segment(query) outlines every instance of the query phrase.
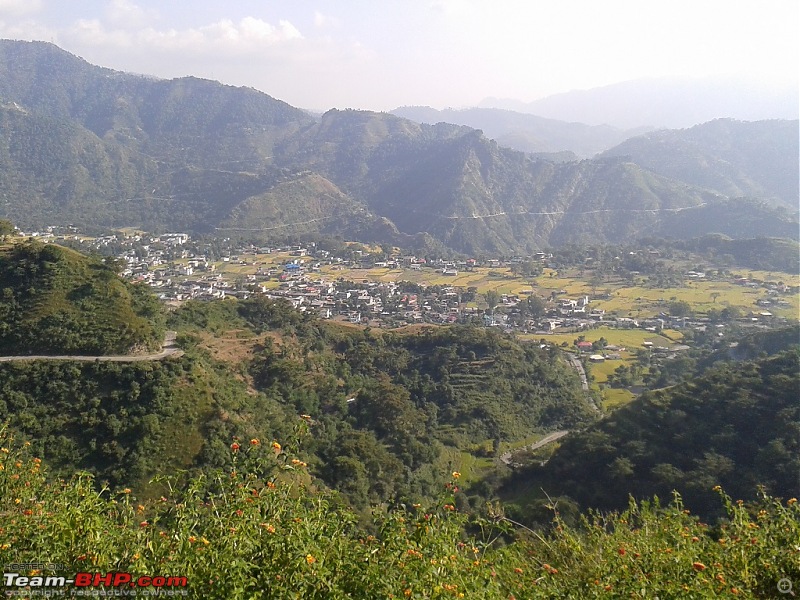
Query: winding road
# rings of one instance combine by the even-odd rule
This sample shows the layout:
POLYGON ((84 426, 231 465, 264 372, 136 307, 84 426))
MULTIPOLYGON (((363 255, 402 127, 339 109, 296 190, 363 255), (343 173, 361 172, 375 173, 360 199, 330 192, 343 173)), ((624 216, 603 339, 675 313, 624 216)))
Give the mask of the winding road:
POLYGON ((584 368, 579 358, 570 353, 565 351, 564 355, 567 361, 578 373, 581 379, 582 388, 586 394, 587 399, 594 410, 599 413, 602 413, 589 392, 589 386, 587 376, 584 368))
POLYGON ((170 331, 165 334, 164 343, 160 352, 156 353, 140 355, 117 355, 95 356, 71 355, 31 355, 9 356, 0 356, 0 362, 12 362, 21 361, 44 360, 85 361, 92 362, 96 361, 103 362, 136 362, 161 360, 168 357, 173 356, 178 357, 183 355, 183 351, 178 348, 176 344, 176 332, 170 331))
MULTIPOLYGON (((521 448, 515 449, 515 452, 532 451, 551 443, 561 438, 570 433, 567 429, 562 431, 557 431, 549 434, 537 442, 521 448)), ((500 461, 509 466, 512 465, 512 452, 505 452, 500 457, 500 461)))

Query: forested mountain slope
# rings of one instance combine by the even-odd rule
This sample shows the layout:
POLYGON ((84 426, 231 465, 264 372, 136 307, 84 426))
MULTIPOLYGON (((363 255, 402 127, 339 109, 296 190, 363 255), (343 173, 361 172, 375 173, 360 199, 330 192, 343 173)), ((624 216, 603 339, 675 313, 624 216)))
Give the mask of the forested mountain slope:
POLYGON ((800 492, 800 354, 796 348, 769 357, 747 362, 718 364, 691 381, 661 390, 650 391, 587 430, 568 438, 544 467, 531 470, 517 478, 517 484, 536 485, 554 496, 565 494, 587 506, 603 508, 624 507, 630 494, 638 498, 654 495, 667 499, 673 490, 679 491, 696 512, 709 516, 719 507, 712 487, 720 485, 737 498, 751 498, 760 484, 769 492, 784 497, 797 496, 800 492))
POLYGON ((91 259, 63 247, 28 241, 14 244, 0 250, 0 353, 7 355, 35 354, 72 355, 124 354, 158 348, 163 340, 163 319, 160 305, 147 287, 127 283, 117 276, 114 265, 91 259))
POLYGON ((752 122, 743 122, 730 119, 718 119, 683 130, 662 130, 634 137, 603 153, 604 156, 626 157, 641 166, 659 174, 732 197, 748 196, 763 199, 797 212, 799 198, 797 157, 800 153, 800 130, 797 120, 776 120, 752 122))
MULTIPOLYGON (((682 238, 716 232, 741 237, 742 223, 756 222, 762 235, 783 236, 797 228, 797 219, 759 204, 727 199, 727 194, 774 195, 778 171, 793 155, 784 143, 775 148, 770 135, 760 135, 740 147, 740 137, 707 127, 707 142, 751 158, 765 145, 764 160, 754 161, 774 183, 755 177, 753 186, 745 186, 747 171, 733 173, 730 186, 719 179, 728 172, 713 170, 715 186, 702 178, 691 184, 624 158, 572 161, 560 156, 554 161, 501 147, 476 130, 449 124, 423 125, 385 113, 331 110, 316 121, 306 113, 258 91, 189 77, 167 81, 150 79, 96 67, 47 43, 1 40, 0 51, 0 213, 28 230, 63 222, 99 227, 135 226, 153 231, 180 230, 261 236, 336 234, 365 241, 422 243, 429 238, 460 252, 518 253, 569 242, 617 242, 620 238, 659 235, 682 238)), ((675 146, 678 159, 686 152, 675 146)))

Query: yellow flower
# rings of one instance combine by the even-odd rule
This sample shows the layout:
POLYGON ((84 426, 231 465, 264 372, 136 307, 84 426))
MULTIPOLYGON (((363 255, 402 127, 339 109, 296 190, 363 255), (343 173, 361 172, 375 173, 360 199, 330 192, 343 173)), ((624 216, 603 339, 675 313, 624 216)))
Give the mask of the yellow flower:
POLYGON ((19 498, 15 498, 15 501, 14 499, 15 504, 21 504, 22 500, 19 498))
POLYGON ((791 498, 787 501, 787 505, 791 506, 797 502, 797 498, 793 498, 795 497, 791 498))
POLYGON ((461 477, 461 473, 457 471, 455 471, 452 473, 452 477, 455 479, 457 479, 461 477))
POLYGON ((281 450, 281 446, 277 441, 273 441, 273 442, 271 445, 271 446, 276 452, 280 452, 281 450))
POLYGON ((311 416, 307 414, 300 415, 302 419, 307 421, 311 419, 311 416))
POLYGON ((200 540, 204 545, 209 545, 210 543, 210 542, 207 538, 203 537, 201 537, 200 540))
POLYGON ((307 554, 306 557, 306 563, 310 565, 315 563, 316 562, 316 558, 312 555, 311 554, 307 554))

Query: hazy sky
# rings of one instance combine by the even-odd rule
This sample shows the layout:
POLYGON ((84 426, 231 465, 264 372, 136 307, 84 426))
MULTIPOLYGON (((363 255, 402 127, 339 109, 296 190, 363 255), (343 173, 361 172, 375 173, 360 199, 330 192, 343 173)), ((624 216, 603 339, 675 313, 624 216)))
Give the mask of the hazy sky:
POLYGON ((488 96, 529 101, 555 93, 598 86, 641 77, 704 77, 730 74, 773 84, 797 84, 800 52, 800 2, 794 0, 205 0, 0 0, 0 38, 48 40, 92 63, 111 68, 169 78, 190 75, 253 87, 300 107, 314 109, 345 107, 387 110, 403 105, 420 104, 438 108, 471 106, 488 96))

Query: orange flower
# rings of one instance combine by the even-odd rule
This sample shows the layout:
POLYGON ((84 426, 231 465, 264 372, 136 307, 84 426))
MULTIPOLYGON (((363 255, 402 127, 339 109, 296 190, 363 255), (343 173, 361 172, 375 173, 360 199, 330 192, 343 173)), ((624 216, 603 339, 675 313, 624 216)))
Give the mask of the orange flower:
POLYGON ((618 554, 621 556, 624 556, 626 553, 626 551, 624 547, 620 547, 618 550, 618 554))
POLYGON ((692 566, 696 571, 702 571, 706 569, 707 567, 703 563, 699 562, 694 562, 693 561, 692 566))
POLYGON ((797 498, 794 498, 794 497, 787 500, 787 505, 791 506, 797 502, 797 498))
POLYGON ((281 450, 281 446, 277 441, 273 441, 273 442, 271 445, 271 446, 276 452, 280 452, 281 450))
POLYGON ((145 528, 149 526, 149 524, 146 520, 141 522, 139 524, 141 528, 145 528))
POLYGON ((452 477, 455 479, 457 479, 461 477, 461 473, 457 471, 455 471, 452 473, 452 477))
POLYGON ((250 440, 251 447, 252 446, 256 446, 260 445, 260 440, 256 439, 258 438, 254 438, 250 440))
POLYGON ((316 558, 312 555, 311 554, 307 554, 306 556, 306 560, 307 564, 311 565, 315 563, 316 562, 316 558))
POLYGON ((237 442, 233 442, 230 447, 233 452, 238 452, 239 448, 240 450, 240 446, 237 442))

